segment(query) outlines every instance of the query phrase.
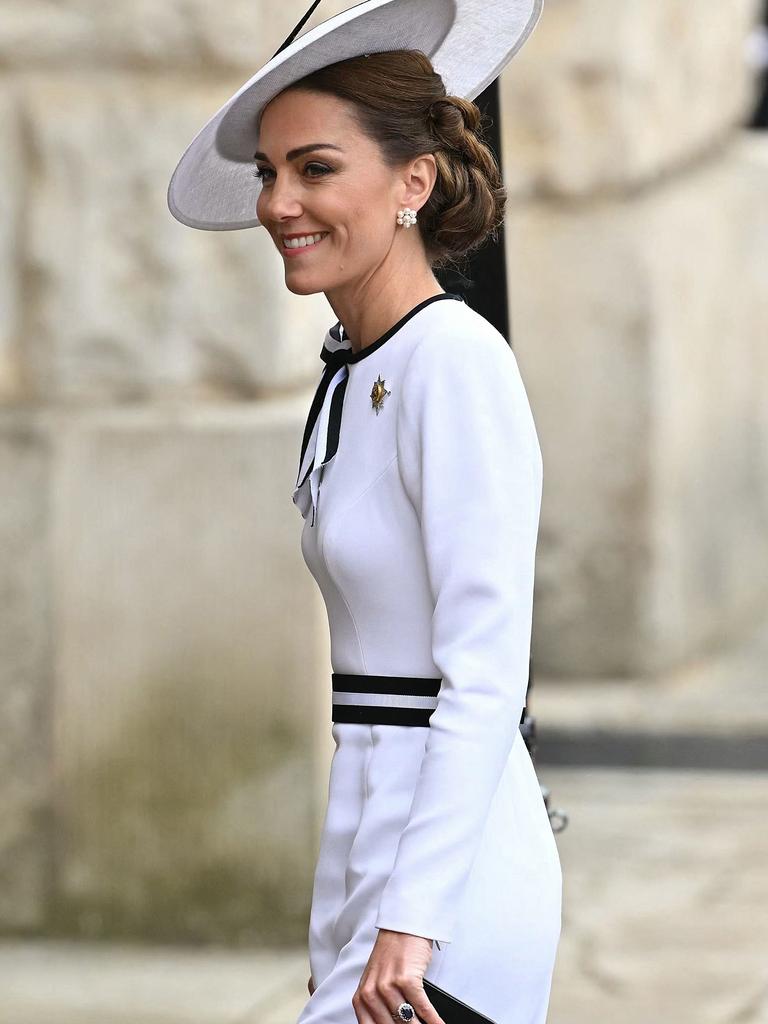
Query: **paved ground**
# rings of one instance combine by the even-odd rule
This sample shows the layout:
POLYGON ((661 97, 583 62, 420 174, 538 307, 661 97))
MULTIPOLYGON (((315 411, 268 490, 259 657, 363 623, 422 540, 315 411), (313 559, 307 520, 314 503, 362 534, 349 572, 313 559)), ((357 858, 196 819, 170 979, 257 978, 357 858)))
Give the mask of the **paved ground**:
MULTIPOLYGON (((551 806, 564 808, 571 820, 558 839, 565 879, 563 930, 553 986, 549 1024, 768 1024, 768 773, 666 771, 647 769, 541 767, 540 778, 551 790, 551 806)), ((6 941, 0 944, 0 1024, 293 1024, 307 998, 308 965, 305 950, 256 952, 125 947, 79 943, 6 941)))
POLYGON ((565 879, 563 931, 549 1015, 550 1024, 617 1022, 632 1024, 767 1024, 768 1016, 768 838, 765 813, 768 808, 768 774, 669 772, 653 770, 541 770, 539 775, 553 789, 552 802, 571 813, 568 827, 558 838, 565 879))
POLYGON ((40 942, 7 942, 0 945, 0 1021, 4 1024, 225 1024, 293 1024, 308 995, 306 984, 309 973, 304 952, 255 952, 154 947, 48 941, 40 942))

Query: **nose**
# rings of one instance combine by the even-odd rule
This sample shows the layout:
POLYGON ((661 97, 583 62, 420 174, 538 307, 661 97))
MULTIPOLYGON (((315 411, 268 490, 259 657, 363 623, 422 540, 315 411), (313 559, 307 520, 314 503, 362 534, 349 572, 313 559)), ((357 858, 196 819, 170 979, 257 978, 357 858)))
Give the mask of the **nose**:
POLYGON ((262 187, 257 206, 258 215, 260 220, 268 219, 275 223, 288 219, 294 219, 300 216, 302 212, 302 206, 297 197, 297 190, 287 174, 279 175, 266 187, 262 187))

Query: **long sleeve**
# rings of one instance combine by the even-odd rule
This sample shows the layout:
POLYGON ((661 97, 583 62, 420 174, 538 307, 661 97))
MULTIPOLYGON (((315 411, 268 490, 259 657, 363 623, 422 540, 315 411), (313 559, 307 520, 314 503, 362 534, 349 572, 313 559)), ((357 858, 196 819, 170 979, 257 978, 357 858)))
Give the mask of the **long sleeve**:
POLYGON ((394 866, 381 895, 375 926, 451 942, 458 904, 481 840, 485 820, 519 727, 527 687, 532 619, 534 568, 542 484, 542 460, 536 430, 516 358, 502 336, 486 323, 474 336, 466 336, 457 328, 425 337, 414 349, 401 379, 397 431, 398 465, 404 487, 418 515, 434 608, 431 637, 433 662, 443 680, 436 709, 432 712, 424 754, 408 820, 399 840, 394 866))

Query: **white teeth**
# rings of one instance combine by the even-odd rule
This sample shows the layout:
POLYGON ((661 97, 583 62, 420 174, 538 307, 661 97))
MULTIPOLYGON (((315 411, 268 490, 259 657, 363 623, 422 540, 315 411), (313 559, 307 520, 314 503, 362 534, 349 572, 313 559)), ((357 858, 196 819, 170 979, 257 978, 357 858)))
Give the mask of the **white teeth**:
POLYGON ((318 241, 327 233, 324 232, 313 235, 303 236, 296 238, 283 239, 284 247, 293 248, 303 247, 318 241))

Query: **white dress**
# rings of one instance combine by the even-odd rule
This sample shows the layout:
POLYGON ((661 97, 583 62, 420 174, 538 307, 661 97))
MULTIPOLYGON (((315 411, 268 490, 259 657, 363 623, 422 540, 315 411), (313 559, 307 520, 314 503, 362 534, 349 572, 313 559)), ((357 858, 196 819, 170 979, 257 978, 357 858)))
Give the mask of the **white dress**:
POLYGON ((296 1024, 358 1024, 351 1001, 381 927, 436 939, 425 977, 500 1024, 544 1024, 561 925, 561 864, 534 767, 519 727, 525 702, 529 665, 535 556, 542 485, 542 460, 534 422, 514 353, 500 333, 457 295, 443 292, 418 304, 373 344, 354 354, 339 322, 327 332, 321 353, 325 366, 307 419, 294 501, 304 516, 302 554, 324 597, 330 628, 335 744, 309 924, 309 961, 315 988, 296 1024))

